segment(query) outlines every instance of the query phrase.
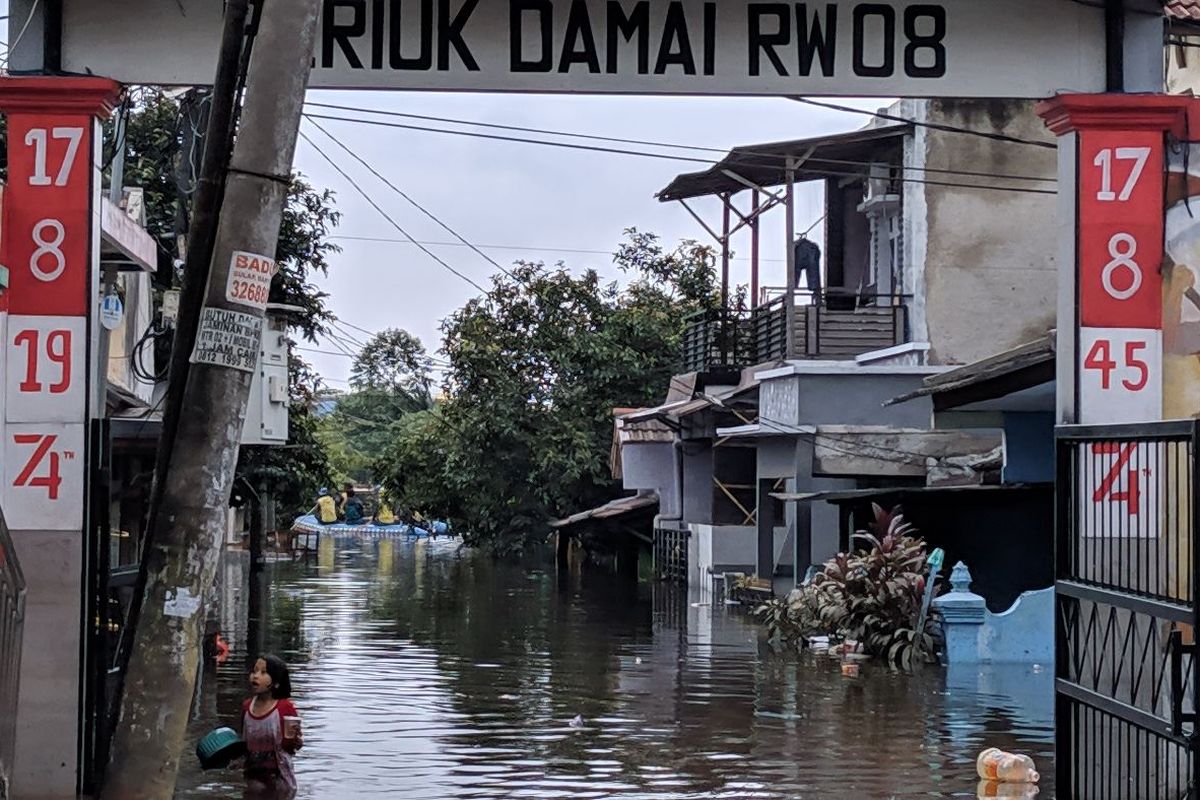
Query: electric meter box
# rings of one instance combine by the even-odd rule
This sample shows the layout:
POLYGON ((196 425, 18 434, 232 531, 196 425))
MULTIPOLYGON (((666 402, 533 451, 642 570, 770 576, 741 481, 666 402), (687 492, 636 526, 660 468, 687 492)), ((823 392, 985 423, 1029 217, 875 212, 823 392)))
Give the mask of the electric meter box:
POLYGON ((253 375, 241 441, 242 445, 282 445, 288 441, 288 425, 289 393, 287 320, 285 314, 276 312, 269 305, 265 321, 257 367, 253 375))

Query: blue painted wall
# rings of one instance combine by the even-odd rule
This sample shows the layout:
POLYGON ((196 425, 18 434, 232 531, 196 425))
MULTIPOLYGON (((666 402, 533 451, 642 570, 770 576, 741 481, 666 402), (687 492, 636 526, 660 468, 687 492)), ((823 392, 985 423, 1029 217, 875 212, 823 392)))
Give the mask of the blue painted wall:
POLYGON ((1004 417, 1004 429, 1006 456, 1002 480, 1006 483, 1045 483, 1054 481, 1054 414, 1050 412, 1005 412, 1004 417))

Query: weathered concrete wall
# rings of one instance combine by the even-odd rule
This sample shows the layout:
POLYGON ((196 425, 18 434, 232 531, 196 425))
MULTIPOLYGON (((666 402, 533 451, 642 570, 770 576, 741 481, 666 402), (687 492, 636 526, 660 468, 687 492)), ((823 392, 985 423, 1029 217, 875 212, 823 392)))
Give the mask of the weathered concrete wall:
POLYGON ((843 374, 813 375, 800 376, 798 382, 798 418, 802 425, 887 425, 897 427, 928 429, 931 423, 932 406, 927 397, 887 407, 883 405, 887 401, 921 387, 923 379, 930 371, 917 369, 910 373, 872 374, 865 370, 843 374))
POLYGON ((653 490, 659 495, 659 516, 669 519, 679 519, 682 512, 678 471, 676 464, 676 450, 673 442, 647 442, 643 443, 629 443, 623 446, 621 455, 624 488, 630 490, 653 490))
MULTIPOLYGON (((927 335, 934 364, 965 364, 1032 340, 1054 327, 1056 310, 1057 195, 908 183, 905 190, 906 206, 906 292, 914 294, 913 338, 927 335)), ((1002 142, 956 132, 919 128, 913 138, 913 165, 928 170, 966 170, 983 173, 1057 179, 1057 150, 1025 144, 1002 142)), ((916 104, 929 122, 1054 144, 1051 136, 1029 101, 985 100, 931 100, 916 104)), ((925 180, 948 183, 1054 190, 1056 184, 916 171, 925 180)))
POLYGON ((79 533, 12 531, 12 537, 27 585, 12 794, 16 798, 69 798, 75 796, 79 718, 79 654, 81 625, 82 544, 79 533))

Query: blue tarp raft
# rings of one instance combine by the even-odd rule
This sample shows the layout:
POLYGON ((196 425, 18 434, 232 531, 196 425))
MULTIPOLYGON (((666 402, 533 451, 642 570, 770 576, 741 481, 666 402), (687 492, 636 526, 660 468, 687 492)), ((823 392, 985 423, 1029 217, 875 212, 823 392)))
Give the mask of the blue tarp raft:
POLYGON ((367 522, 356 524, 348 524, 341 522, 330 524, 321 524, 314 515, 310 514, 296 519, 291 529, 296 532, 367 538, 420 538, 434 536, 450 536, 449 529, 445 522, 437 521, 427 523, 424 527, 400 523, 384 525, 367 522))

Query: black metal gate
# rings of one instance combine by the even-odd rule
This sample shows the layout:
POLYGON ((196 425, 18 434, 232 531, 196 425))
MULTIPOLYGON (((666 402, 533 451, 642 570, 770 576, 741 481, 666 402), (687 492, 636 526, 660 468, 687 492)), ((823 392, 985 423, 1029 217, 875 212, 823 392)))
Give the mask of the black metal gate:
POLYGON ((690 533, 687 529, 656 528, 653 533, 653 567, 655 580, 686 584, 688 577, 688 541, 690 533))
POLYGON ((1200 505, 1200 472, 1195 465, 1200 448, 1200 424, 1188 421, 1135 425, 1059 428, 1057 443, 1056 650, 1056 780, 1058 800, 1180 800, 1197 797, 1200 735, 1195 704, 1200 681, 1200 659, 1196 658, 1198 556, 1196 510, 1200 505))

